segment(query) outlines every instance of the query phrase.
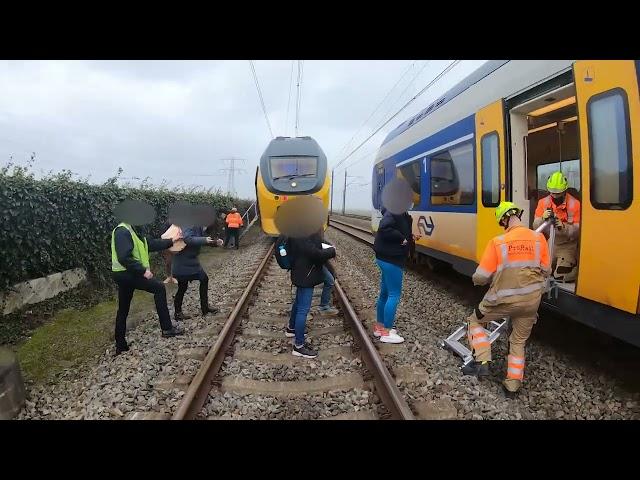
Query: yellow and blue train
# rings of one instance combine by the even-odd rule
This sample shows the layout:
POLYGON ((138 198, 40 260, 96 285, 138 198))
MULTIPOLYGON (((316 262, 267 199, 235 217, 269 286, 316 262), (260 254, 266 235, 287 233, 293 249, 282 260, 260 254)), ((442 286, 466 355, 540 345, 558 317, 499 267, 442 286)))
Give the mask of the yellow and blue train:
POLYGON ((380 218, 381 198, 385 184, 397 176, 405 178, 413 188, 415 205, 410 212, 414 219, 414 233, 422 236, 416 250, 432 261, 447 263, 468 276, 474 271, 488 241, 502 232, 495 220, 494 209, 503 200, 513 201, 525 209, 523 220, 531 226, 537 201, 546 195, 546 180, 551 172, 561 169, 569 179, 570 192, 581 201, 578 275, 575 282, 560 284, 556 294, 543 299, 544 306, 640 347, 640 197, 640 137, 639 61, 489 61, 423 110, 390 132, 377 153, 372 174, 372 230, 376 230, 380 218))
MULTIPOLYGON (((298 196, 312 195, 321 199, 325 208, 328 208, 331 183, 327 165, 327 158, 320 146, 312 137, 277 137, 270 142, 262 156, 256 172, 255 182, 256 194, 262 230, 269 236, 279 236, 279 231, 275 224, 275 215, 280 205, 291 198, 298 196)), ((328 225, 325 221, 324 229, 328 225)))

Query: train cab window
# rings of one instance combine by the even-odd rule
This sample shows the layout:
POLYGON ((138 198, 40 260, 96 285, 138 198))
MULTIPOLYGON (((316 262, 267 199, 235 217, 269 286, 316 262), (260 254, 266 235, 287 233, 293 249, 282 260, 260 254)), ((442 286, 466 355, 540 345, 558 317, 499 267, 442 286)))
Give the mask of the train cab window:
POLYGON ((463 145, 454 147, 432 156, 430 160, 431 205, 469 205, 474 203, 475 193, 475 178, 473 148, 471 142, 463 145))
POLYGON ((272 179, 306 177, 313 177, 317 175, 318 162, 318 158, 313 156, 298 156, 296 157, 286 156, 280 157, 272 157, 269 159, 272 179))
POLYGON ((498 135, 495 131, 483 136, 481 142, 482 154, 481 158, 482 180, 482 202, 485 207, 494 207, 498 205, 500 201, 500 182, 499 159, 499 150, 498 135))
POLYGON ((419 207, 421 200, 421 183, 422 159, 398 167, 396 171, 396 175, 398 178, 402 178, 408 182, 413 192, 413 198, 414 210, 419 207))
POLYGON ((587 108, 591 164, 591 204, 598 209, 626 209, 632 202, 632 169, 630 139, 629 111, 626 93, 621 89, 614 89, 591 98, 588 103, 587 108))

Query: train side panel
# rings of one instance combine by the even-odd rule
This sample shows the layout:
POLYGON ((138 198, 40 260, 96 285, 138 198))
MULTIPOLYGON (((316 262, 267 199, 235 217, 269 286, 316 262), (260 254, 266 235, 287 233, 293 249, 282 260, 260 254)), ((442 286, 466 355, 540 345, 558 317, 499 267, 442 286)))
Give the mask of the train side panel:
POLYGON ((640 287, 640 249, 637 244, 640 221, 640 202, 635 198, 640 192, 640 103, 636 65, 634 61, 578 61, 574 67, 580 129, 583 191, 579 271, 577 290, 579 296, 632 313, 638 313, 638 295, 640 287))

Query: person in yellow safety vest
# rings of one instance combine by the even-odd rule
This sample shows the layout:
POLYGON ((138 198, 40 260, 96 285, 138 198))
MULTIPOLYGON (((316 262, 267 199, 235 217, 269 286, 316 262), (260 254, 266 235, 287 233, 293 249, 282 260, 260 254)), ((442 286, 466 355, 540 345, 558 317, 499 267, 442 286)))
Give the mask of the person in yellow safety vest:
POLYGON ((243 225, 243 221, 241 215, 237 212, 237 208, 233 207, 230 213, 226 216, 225 220, 227 225, 225 242, 223 247, 227 247, 230 239, 233 235, 235 248, 238 249, 239 247, 239 230, 243 225))
POLYGON ((150 269, 149 252, 163 250, 172 246, 180 238, 166 239, 156 239, 144 237, 141 239, 130 223, 121 222, 112 232, 111 239, 111 253, 112 277, 118 286, 118 306, 115 329, 116 355, 129 350, 129 346, 126 341, 126 322, 133 296, 135 290, 143 290, 154 294, 155 305, 160 322, 163 337, 172 337, 183 334, 182 330, 172 325, 167 304, 165 284, 154 278, 150 269))
POLYGON ((551 194, 539 200, 535 213, 533 228, 537 228, 553 214, 556 220, 556 232, 553 256, 554 269, 553 274, 554 278, 567 282, 575 281, 577 274, 577 246, 579 234, 581 215, 581 202, 567 192, 568 181, 561 171, 556 171, 548 178, 547 189, 551 194))
POLYGON ((474 285, 485 285, 491 281, 491 286, 474 312, 468 318, 468 334, 469 344, 473 350, 474 360, 462 369, 463 375, 487 376, 489 372, 488 364, 491 360, 491 345, 486 331, 482 326, 492 321, 509 317, 512 327, 512 332, 509 338, 509 349, 507 374, 503 384, 506 395, 512 398, 521 386, 524 374, 525 358, 525 344, 537 319, 537 313, 546 279, 550 272, 550 262, 547 241, 542 233, 537 233, 525 227, 520 220, 523 211, 511 202, 501 202, 495 212, 497 222, 506 230, 505 234, 495 237, 488 243, 480 262, 472 278, 474 285))

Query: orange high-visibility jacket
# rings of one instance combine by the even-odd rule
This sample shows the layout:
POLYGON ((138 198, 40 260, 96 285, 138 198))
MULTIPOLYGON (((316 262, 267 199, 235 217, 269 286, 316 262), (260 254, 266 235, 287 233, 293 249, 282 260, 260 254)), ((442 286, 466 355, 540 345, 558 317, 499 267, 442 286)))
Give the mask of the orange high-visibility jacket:
POLYGON ((225 220, 229 228, 238 228, 242 226, 243 224, 242 218, 240 214, 236 212, 237 213, 230 213, 227 215, 225 220))
POLYGON ((547 209, 552 209, 555 216, 561 220, 564 224, 564 228, 558 232, 560 235, 559 241, 563 244, 562 240, 575 240, 578 236, 581 218, 581 206, 579 200, 567 193, 564 202, 560 205, 556 205, 552 200, 551 194, 539 200, 534 216, 533 229, 538 228, 543 222, 542 216, 547 209))
POLYGON ((495 237, 489 242, 473 277, 474 285, 486 285, 492 278, 492 284, 483 301, 486 305, 495 305, 507 303, 513 303, 523 300, 523 296, 531 297, 541 293, 546 275, 550 274, 551 266, 548 245, 546 239, 542 233, 537 233, 523 226, 519 225, 508 229, 505 234, 495 237))

